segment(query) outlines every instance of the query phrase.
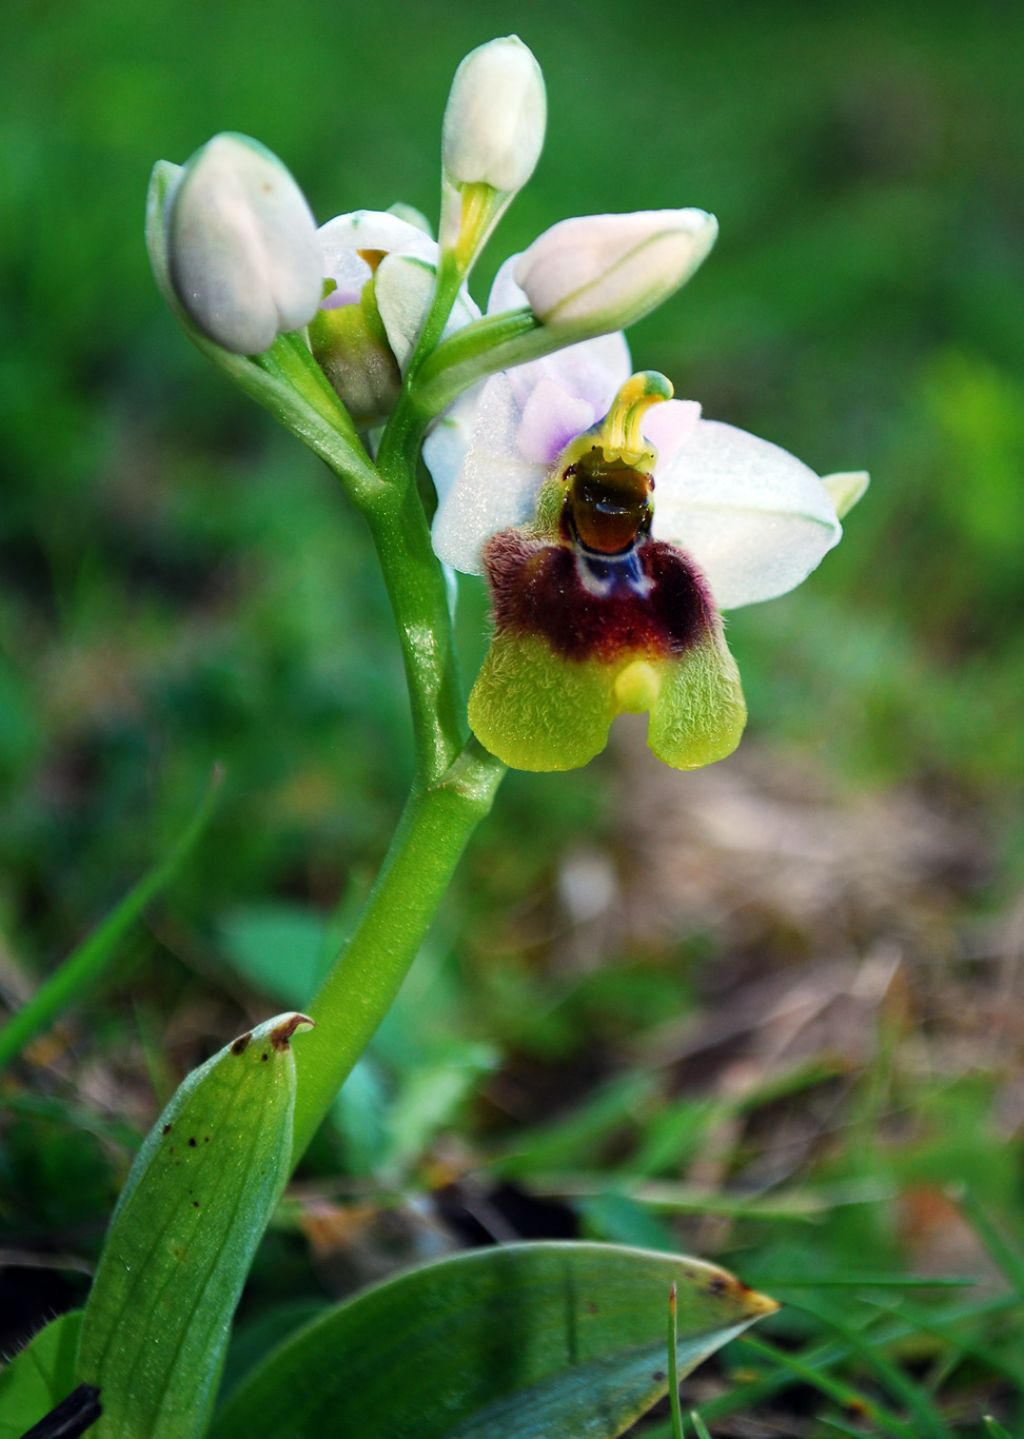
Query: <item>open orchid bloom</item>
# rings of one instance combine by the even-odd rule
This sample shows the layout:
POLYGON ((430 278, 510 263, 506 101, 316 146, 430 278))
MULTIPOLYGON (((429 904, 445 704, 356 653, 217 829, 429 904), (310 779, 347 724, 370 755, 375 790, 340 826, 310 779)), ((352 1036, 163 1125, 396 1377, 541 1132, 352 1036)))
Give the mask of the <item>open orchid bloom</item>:
MULTIPOLYGON (((465 285, 482 245, 539 159, 546 122, 544 79, 530 49, 512 35, 478 46, 458 68, 445 114, 440 245, 416 212, 355 210, 313 230, 312 216, 293 178, 265 148, 234 134, 216 137, 183 167, 155 171, 150 238, 155 267, 194 328, 227 351, 260 361, 227 366, 236 380, 278 413, 351 484, 356 502, 381 504, 379 482, 415 487, 415 456, 401 452, 451 396, 460 396, 434 425, 422 448, 439 496, 432 535, 435 554, 454 570, 487 576, 496 629, 469 701, 469 722, 484 745, 505 763, 526 770, 560 770, 582 765, 604 748, 612 719, 622 711, 648 712, 650 748, 666 763, 685 770, 723 758, 736 747, 746 719, 739 676, 725 640, 721 612, 784 594, 805 579, 841 537, 840 520, 868 484, 863 473, 820 476, 778 446, 702 415, 698 403, 674 399, 671 383, 656 372, 633 373, 622 329, 661 304, 692 277, 716 243, 715 216, 695 207, 576 217, 556 223, 499 269, 483 324, 465 285), (394 421, 386 476, 373 474, 374 432, 394 421), (309 351, 345 405, 324 401, 322 376, 310 376, 309 351), (453 345, 440 342, 468 326, 453 345)), ((404 626, 413 671, 424 655, 418 621, 404 626)))
MULTIPOLYGON (((459 404, 426 443, 425 454, 441 499, 433 528, 437 555, 461 572, 486 574, 493 594, 494 639, 470 699, 470 721, 483 744, 512 766, 536 770, 562 770, 584 764, 604 747, 612 717, 625 710, 648 711, 650 748, 669 765, 687 770, 724 757, 736 747, 746 718, 738 674, 724 638, 720 610, 773 598, 800 584, 842 536, 837 505, 828 483, 781 448, 726 424, 703 419, 697 403, 673 399, 669 381, 651 372, 631 376, 627 346, 619 334, 582 343, 492 378, 459 404)), ((505 308, 516 300, 510 260, 498 276, 490 308, 505 308)), ((864 480, 845 475, 834 489, 848 503, 864 480)))

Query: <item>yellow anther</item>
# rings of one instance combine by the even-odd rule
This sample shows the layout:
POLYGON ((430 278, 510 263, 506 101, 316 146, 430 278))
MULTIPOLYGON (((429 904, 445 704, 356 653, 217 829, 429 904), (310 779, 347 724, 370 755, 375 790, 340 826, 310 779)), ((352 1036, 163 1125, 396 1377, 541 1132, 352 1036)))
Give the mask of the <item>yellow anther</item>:
POLYGON ((356 252, 359 257, 368 265, 372 273, 375 274, 380 264, 388 252, 377 249, 363 249, 356 252))
POLYGON ((652 406, 671 399, 674 393, 672 383, 657 371, 644 371, 633 375, 620 389, 599 428, 600 443, 608 459, 619 457, 628 464, 635 465, 652 452, 644 442, 641 429, 643 417, 652 406))

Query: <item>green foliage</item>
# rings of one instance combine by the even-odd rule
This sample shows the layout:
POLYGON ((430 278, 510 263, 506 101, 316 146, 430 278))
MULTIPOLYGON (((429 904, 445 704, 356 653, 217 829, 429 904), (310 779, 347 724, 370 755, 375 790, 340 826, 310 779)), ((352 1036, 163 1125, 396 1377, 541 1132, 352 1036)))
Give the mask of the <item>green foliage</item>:
POLYGON ((679 1301, 677 1360, 681 1377, 774 1306, 719 1270, 691 1260, 618 1247, 581 1244, 537 1244, 485 1250, 429 1265, 371 1290, 317 1320, 282 1346, 233 1394, 215 1421, 212 1439, 239 1439, 265 1425, 300 1439, 315 1439, 332 1429, 357 1431, 367 1439, 479 1439, 498 1432, 516 1439, 613 1439, 666 1393, 664 1303, 671 1283, 677 1286, 679 1301))
MULTIPOLYGON (((634 356, 667 372, 711 414, 775 438, 823 469, 865 463, 875 479, 840 548, 793 599, 736 614, 728 627, 754 720, 738 761, 714 792, 706 847, 665 832, 638 848, 638 832, 689 801, 683 781, 648 791, 626 745, 583 775, 510 784, 469 861, 419 975, 444 974, 447 1000, 424 1006, 424 1030, 443 1032, 437 1053, 415 1049, 416 1023, 393 1026, 350 1079, 338 1117, 342 1138, 312 1158, 307 1178, 379 1176, 395 1096, 426 1091, 450 1044, 446 1119, 413 1103, 399 1182, 419 1210, 433 1204, 430 1159, 452 1124, 475 1184, 512 1183, 532 1201, 566 1205, 592 1238, 711 1249, 799 1300, 813 1279, 842 1279, 842 1311, 941 1408, 948 1431, 973 1438, 986 1407, 996 1436, 1024 1425, 1010 1372, 1020 1364, 1020 1158, 1010 1060, 995 1040, 1014 1008, 1001 907, 1024 863, 1021 793, 1020 385, 1024 340, 1018 233, 1024 166, 1019 13, 958 4, 758 7, 656 6, 648 24, 623 26, 621 6, 594 3, 586 13, 516 0, 500 19, 534 45, 550 78, 552 130, 538 174, 501 229, 510 251, 566 212, 698 202, 721 217, 718 251, 683 297, 630 336, 634 356), (790 1097, 739 1093, 774 1041, 740 1029, 745 978, 807 968, 811 999, 820 965, 895 949, 910 999, 895 1061, 811 1019, 805 1044, 830 1070, 790 1097), (826 897, 827 925, 751 884, 761 819, 773 845, 824 776, 847 787, 842 819, 870 848, 909 800, 925 798, 924 829, 958 831, 950 852, 922 865, 902 843, 893 895, 880 874, 826 897), (965 1302, 940 1293, 882 1312, 907 1270, 983 1272, 985 1242, 1012 1292, 965 1302), (579 923, 560 898, 583 838, 620 886, 622 908, 579 923), (989 1219, 972 1248, 945 1190, 969 1182, 989 1219), (500 1047, 500 1069, 470 1063, 480 1043, 500 1047), (740 806, 748 828, 716 830, 740 806)), ((438 177, 425 136, 444 103, 445 67, 423 63, 442 38, 452 61, 488 31, 478 6, 254 4, 239 8, 157 0, 125 23, 119 0, 13 8, 5 49, 3 285, 4 503, 0 517, 0 939, 4 1001, 30 993, 182 828, 201 776, 220 758, 229 774, 204 866, 185 866, 139 941, 134 989, 85 1004, 5 1077, 0 1182, 3 1246, 94 1260, 100 1217, 138 1132, 200 1047, 257 996, 321 961, 310 941, 340 894, 376 865, 408 773, 408 728, 385 596, 363 528, 314 461, 205 370, 162 311, 140 243, 140 194, 154 155, 181 160, 215 129, 234 125, 267 138, 309 190, 318 215, 402 196, 430 211, 438 177)), ((779 1343, 727 1351, 725 1393, 700 1404, 710 1426, 744 1410, 786 1432, 791 1394, 806 1426, 862 1433, 881 1408, 896 1427, 907 1413, 852 1345, 805 1311, 775 1320, 779 1343)), ((295 1250, 265 1250, 250 1306, 256 1318, 293 1290, 346 1287, 295 1250)), ((461 582, 464 671, 475 673, 486 623, 480 586, 461 582)), ((814 845, 795 845, 790 872, 811 887, 814 845)), ((394 1198, 381 1177, 358 1192, 384 1209, 394 1198)))
POLYGON ((302 1016, 285 1014, 261 1024, 222 1050, 186 1080, 157 1122, 136 1159, 113 1218, 83 1320, 78 1377, 100 1388, 104 1413, 96 1437, 145 1434, 153 1439, 182 1439, 203 1434, 224 1360, 231 1318, 257 1246, 288 1175, 296 1078, 289 1038, 304 1022, 302 1016))
POLYGON ((53 1320, 32 1339, 0 1374, 0 1439, 18 1439, 69 1394, 75 1386, 76 1365, 82 1316, 80 1312, 72 1311, 53 1320))

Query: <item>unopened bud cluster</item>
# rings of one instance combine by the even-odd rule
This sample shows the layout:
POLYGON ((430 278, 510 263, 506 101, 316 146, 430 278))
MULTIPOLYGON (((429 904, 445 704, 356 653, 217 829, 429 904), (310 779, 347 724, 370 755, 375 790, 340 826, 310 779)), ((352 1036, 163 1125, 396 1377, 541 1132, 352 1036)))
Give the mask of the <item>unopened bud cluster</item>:
MULTIPOLYGON (((230 132, 213 137, 178 172, 164 212, 168 280, 187 320, 199 334, 229 352, 258 357, 283 333, 300 332, 361 430, 385 421, 400 392, 404 373, 431 305, 443 298, 448 328, 438 321, 431 337, 471 321, 478 313, 463 286, 470 267, 510 200, 532 176, 544 143, 547 98, 542 73, 533 53, 516 35, 491 40, 468 54, 456 70, 444 117, 441 237, 439 244, 397 208, 391 213, 356 211, 318 229, 300 188, 282 162, 257 141, 230 132)), ((714 217, 699 209, 684 209, 574 218, 554 225, 510 265, 523 297, 557 345, 621 328, 653 309, 686 281, 704 258, 718 233, 714 217)))

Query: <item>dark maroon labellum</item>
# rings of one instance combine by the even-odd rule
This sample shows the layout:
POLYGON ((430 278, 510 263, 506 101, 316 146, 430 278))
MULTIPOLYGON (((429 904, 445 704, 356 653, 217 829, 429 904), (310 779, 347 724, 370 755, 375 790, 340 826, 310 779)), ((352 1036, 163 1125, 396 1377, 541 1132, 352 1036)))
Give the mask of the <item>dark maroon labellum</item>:
POLYGON ((492 592, 497 629, 545 637, 555 652, 571 660, 599 659, 610 662, 629 654, 658 658, 681 655, 700 642, 714 624, 715 609, 703 578, 682 553, 670 545, 644 538, 620 555, 594 555, 569 544, 552 544, 528 538, 515 530, 494 536, 483 553, 492 592))

